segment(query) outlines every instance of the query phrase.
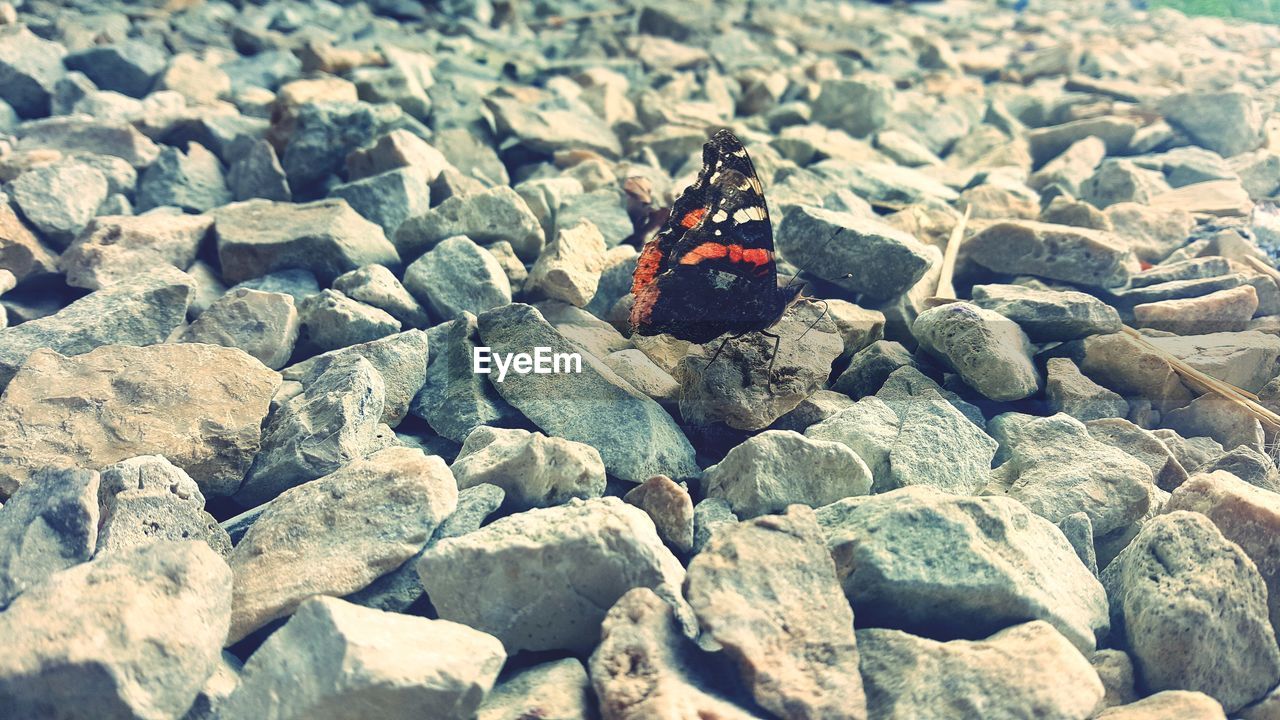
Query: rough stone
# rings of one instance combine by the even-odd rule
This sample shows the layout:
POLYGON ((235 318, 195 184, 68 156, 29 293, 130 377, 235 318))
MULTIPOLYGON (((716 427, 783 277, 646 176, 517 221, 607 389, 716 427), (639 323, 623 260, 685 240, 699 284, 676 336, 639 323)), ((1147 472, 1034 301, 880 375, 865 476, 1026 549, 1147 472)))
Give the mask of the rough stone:
POLYGON ((1258 308, 1258 294, 1250 284, 1235 288, 1218 291, 1197 298, 1175 299, 1136 305, 1133 310, 1137 326, 1185 335, 1243 331, 1258 308))
POLYGON ((138 216, 99 216, 90 221, 83 231, 58 260, 58 267, 65 273, 68 285, 95 290, 129 279, 167 265, 182 269, 192 265, 213 223, 210 216, 160 213, 151 213, 138 216))
POLYGON ((358 356, 370 362, 383 380, 385 398, 381 421, 391 426, 397 426, 409 412, 410 404, 425 382, 430 347, 428 334, 418 329, 386 336, 378 339, 345 347, 319 355, 284 369, 281 375, 287 380, 296 380, 309 388, 328 368, 358 356))
POLYGON ((643 509, 653 522, 659 535, 668 546, 681 553, 687 554, 693 549, 694 537, 694 506, 687 488, 663 475, 656 475, 627 492, 624 501, 643 509))
POLYGON ((186 153, 174 147, 165 147, 157 158, 139 178, 137 193, 138 209, 143 211, 163 206, 178 207, 189 213, 205 212, 229 203, 232 197, 217 156, 201 145, 193 142, 189 144, 186 153))
POLYGON ((430 192, 426 172, 418 167, 408 167, 388 171, 335 186, 329 190, 329 196, 345 199, 351 207, 367 219, 380 225, 388 237, 394 237, 396 230, 408 218, 428 211, 430 204, 430 192))
POLYGON ((1083 422, 1105 418, 1123 418, 1129 415, 1129 405, 1122 396, 1097 384, 1082 374, 1077 366, 1068 358, 1050 358, 1047 363, 1047 380, 1045 390, 1048 407, 1054 413, 1064 413, 1083 422))
POLYGON ((518 429, 503 429, 480 426, 468 434, 451 468, 460 490, 480 484, 493 484, 505 492, 504 508, 518 512, 534 508, 561 505, 573 498, 587 499, 601 496, 605 489, 605 469, 599 453, 588 445, 518 429))
POLYGON ((476 716, 476 720, 520 720, 532 717, 553 720, 589 719, 595 717, 595 703, 588 674, 581 661, 574 657, 550 661, 519 670, 500 680, 485 697, 476 716))
POLYGON ((495 257, 476 244, 470 237, 459 235, 441 241, 406 268, 404 286, 437 317, 451 321, 464 312, 479 314, 487 310, 504 306, 512 301, 512 291, 508 278, 495 257))
POLYGON ((426 213, 410 218, 401 224, 394 237, 396 247, 405 258, 414 258, 447 238, 464 235, 481 244, 489 244, 499 241, 508 241, 519 257, 527 261, 535 259, 541 251, 545 240, 543 230, 537 219, 521 197, 508 187, 500 186, 475 194, 449 197, 426 213))
POLYGON ((473 371, 473 353, 478 341, 478 326, 475 316, 464 312, 458 319, 435 326, 429 333, 431 351, 425 381, 411 402, 410 413, 426 421, 436 433, 454 442, 462 443, 471 431, 480 426, 511 427, 523 424, 523 416, 503 399, 502 395, 486 377, 473 371))
POLYGON ((1081 357, 1078 362, 1080 370, 1091 379, 1108 388, 1127 396, 1138 396, 1149 400, 1156 409, 1163 411, 1186 405, 1192 398, 1191 392, 1183 385, 1180 377, 1162 356, 1146 347, 1137 340, 1122 333, 1090 336, 1083 341, 1081 357))
POLYGON ((12 494, 0 512, 0 608, 7 606, 14 598, 58 572, 89 560, 97 549, 99 513, 97 498, 100 479, 95 471, 51 467, 38 470, 12 494))
POLYGON ((357 301, 385 311, 399 322, 403 328, 424 329, 432 325, 424 309, 388 268, 382 265, 368 265, 338 276, 333 283, 334 289, 357 301))
POLYGON ((5 28, 0 40, 0 96, 21 118, 34 118, 45 117, 50 113, 52 96, 55 85, 64 75, 63 59, 66 51, 62 45, 37 36, 24 24, 11 24, 5 28))
POLYGON ((1046 291, 1019 285, 975 285, 972 290, 972 302, 979 307, 996 312, 1016 322, 1033 342, 1063 341, 1083 338, 1091 335, 1119 332, 1122 322, 1116 310, 1091 295, 1074 291, 1046 291))
POLYGON ((1085 421, 1090 437, 1122 450, 1145 463, 1152 471, 1157 486, 1163 490, 1171 492, 1187 479, 1188 473, 1167 445, 1153 433, 1119 417, 1085 421))
POLYGON ((1123 285, 1137 267, 1124 243, 1114 235, 1101 231, 1029 221, 1007 221, 994 224, 981 231, 965 243, 965 251, 972 260, 993 271, 1011 274, 1030 274, 1092 287, 1108 288, 1123 285))
POLYGON ((366 343, 398 333, 401 328, 400 322, 384 311, 354 300, 335 290, 327 289, 302 301, 298 306, 299 324, 298 343, 299 351, 306 354, 328 352, 361 343, 366 343))
POLYGON ((605 241, 599 230, 592 221, 583 219, 578 225, 560 228, 555 238, 546 246, 529 272, 524 287, 526 293, 567 302, 577 307, 586 307, 596 292, 601 273, 605 266, 605 241))
POLYGON ((239 348, 274 371, 286 365, 293 351, 299 328, 299 320, 292 296, 280 293, 269 293, 244 289, 229 292, 210 306, 180 335, 179 342, 204 343, 239 348))
POLYGON ((1224 92, 1193 92, 1170 95, 1161 101, 1159 108, 1171 125, 1185 133, 1197 144, 1214 151, 1227 158, 1256 149, 1264 139, 1264 116, 1252 97, 1242 92, 1228 91, 1224 92))
POLYGON ((97 553, 115 553, 160 541, 202 540, 225 559, 230 553, 233 545, 227 533, 210 514, 204 511, 204 498, 194 480, 162 456, 140 456, 103 468, 99 495, 101 514, 97 553))
POLYGON ((1182 720, 1225 720, 1226 716, 1220 703, 1204 693, 1179 690, 1166 690, 1126 705, 1110 708, 1095 716, 1095 720, 1161 720, 1165 718, 1178 718, 1182 720))
POLYGON ((58 248, 65 248, 75 239, 95 215, 108 193, 107 179, 99 170, 87 164, 75 161, 65 161, 31 169, 21 174, 9 187, 12 199, 25 218, 51 244, 58 248))
POLYGON ((939 306, 926 311, 919 316, 912 327, 912 333, 925 349, 945 361, 958 372, 967 384, 988 398, 1001 401, 1022 399, 1040 391, 1041 379, 1032 362, 1030 341, 1018 325, 1001 315, 969 303, 958 302, 939 306))
POLYGON ((150 92, 156 78, 166 66, 167 59, 164 51, 143 40, 126 40, 119 42, 97 46, 69 54, 64 61, 68 69, 83 72, 99 89, 119 92, 131 97, 140 98, 150 92))

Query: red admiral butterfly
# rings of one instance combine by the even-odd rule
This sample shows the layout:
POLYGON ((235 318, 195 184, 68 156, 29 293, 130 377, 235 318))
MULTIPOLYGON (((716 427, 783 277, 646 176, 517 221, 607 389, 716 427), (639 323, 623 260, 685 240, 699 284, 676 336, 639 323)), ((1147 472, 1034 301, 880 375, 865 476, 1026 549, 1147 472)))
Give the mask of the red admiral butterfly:
POLYGON ((703 146, 703 166, 696 181, 676 200, 670 216, 657 235, 645 244, 634 271, 632 291, 635 299, 630 316, 632 330, 642 335, 668 334, 700 345, 728 332, 735 336, 766 329, 776 323, 801 294, 802 286, 779 288, 772 231, 761 184, 742 142, 730 131, 722 128, 703 146))

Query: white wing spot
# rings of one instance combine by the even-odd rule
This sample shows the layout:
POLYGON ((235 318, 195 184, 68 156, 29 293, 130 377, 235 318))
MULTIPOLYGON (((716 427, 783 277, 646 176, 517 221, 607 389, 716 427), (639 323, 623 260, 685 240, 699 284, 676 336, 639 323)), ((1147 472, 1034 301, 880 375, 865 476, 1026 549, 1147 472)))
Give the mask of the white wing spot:
POLYGON ((728 219, 727 211, 720 209, 712 216, 712 221, 715 223, 721 223, 728 219))

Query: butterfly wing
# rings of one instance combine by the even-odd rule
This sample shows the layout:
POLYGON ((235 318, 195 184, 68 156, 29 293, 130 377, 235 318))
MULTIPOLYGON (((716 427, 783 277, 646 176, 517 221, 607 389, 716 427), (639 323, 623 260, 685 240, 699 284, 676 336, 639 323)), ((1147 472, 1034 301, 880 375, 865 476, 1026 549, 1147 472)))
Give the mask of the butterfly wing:
POLYGON ((630 320, 634 331, 647 335, 667 333, 696 342, 705 342, 725 332, 738 333, 765 327, 773 321, 778 289, 771 225, 760 180, 742 143, 728 130, 718 131, 703 147, 703 166, 696 181, 676 200, 670 217, 659 233, 643 248, 633 280, 634 303, 630 320))

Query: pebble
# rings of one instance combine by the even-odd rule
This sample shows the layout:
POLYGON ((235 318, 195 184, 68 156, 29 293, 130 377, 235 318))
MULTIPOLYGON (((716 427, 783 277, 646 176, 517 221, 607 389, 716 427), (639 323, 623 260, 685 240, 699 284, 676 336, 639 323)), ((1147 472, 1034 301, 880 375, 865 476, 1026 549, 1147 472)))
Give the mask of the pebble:
POLYGON ((1129 415, 1129 403, 1120 395, 1099 385, 1083 375, 1075 364, 1068 358, 1050 358, 1047 362, 1047 377, 1045 393, 1049 410, 1054 413, 1063 413, 1083 422, 1107 418, 1123 418, 1129 415))
POLYGON ((100 513, 98 503, 99 476, 97 472, 72 468, 47 467, 38 470, 9 497, 0 512, 0 539, 5 540, 0 555, 0 608, 6 607, 25 591, 40 584, 56 573, 92 559, 97 548, 100 513))
POLYGON ((192 265, 213 224, 213 219, 207 215, 188 215, 157 211, 136 216, 110 215, 94 217, 58 260, 58 269, 65 273, 67 285, 95 290, 151 272, 166 265, 185 270, 192 265))
POLYGON ((95 216, 99 207, 107 197, 108 187, 105 176, 96 168, 80 162, 68 161, 33 168, 21 174, 9 187, 12 199, 24 217, 48 243, 59 249, 65 249, 95 216))
POLYGON ((352 299, 384 311, 400 322, 403 328, 426 329, 431 323, 424 309, 386 266, 373 264, 344 273, 333 280, 333 289, 341 292, 352 299))
POLYGON ((728 502, 735 515, 746 518, 781 512, 794 503, 819 507, 849 496, 867 494, 871 488, 872 474, 866 463, 849 447, 837 442, 809 437, 792 431, 766 430, 731 449, 721 462, 706 469, 702 477, 703 490, 707 497, 722 498, 728 502), (795 473, 796 468, 804 468, 802 473, 795 473))
POLYGON ((399 266, 400 257, 378 226, 360 217, 345 200, 319 200, 297 205, 261 200, 254 200, 226 205, 214 211, 217 250, 224 282, 237 283, 276 271, 296 268, 308 270, 325 283, 348 271, 370 264, 399 266))
POLYGON ((294 107, 293 123, 280 159, 294 197, 314 197, 320 186, 331 176, 340 172, 348 155, 366 142, 367 138, 375 137, 404 123, 404 115, 397 106, 388 104, 376 105, 368 103, 318 100, 299 104, 294 107))
POLYGON ((853 629, 854 615, 841 591, 823 533, 810 509, 793 507, 780 515, 771 515, 743 522, 717 533, 689 565, 684 591, 701 627, 737 663, 742 680, 758 705, 779 716, 865 718, 865 697, 858 669, 859 655, 853 629))
POLYGON ((91 467, 101 467, 133 456, 161 453, 192 476, 206 495, 226 495, 234 492, 259 450, 259 430, 280 377, 240 350, 191 343, 142 346, 110 345, 76 357, 66 357, 46 348, 33 354, 10 383, 0 403, 0 468, 0 487, 8 496, 40 466, 63 458, 91 467), (112 428, 129 427, 129 436, 123 439, 112 428), (185 399, 201 397, 201 407, 192 407, 185 399))
POLYGON ((818 510, 817 516, 836 564, 838 578, 859 620, 867 626, 893 628, 940 639, 979 639, 1032 618, 1048 622, 1082 652, 1091 652, 1109 630, 1106 594, 1052 522, 1034 515, 1020 503, 1004 497, 956 497, 929 487, 910 487, 862 498, 848 498, 818 510))
POLYGON ((270 369, 278 370, 286 365, 293 352, 299 330, 299 317, 292 297, 286 294, 241 289, 230 291, 212 304, 182 332, 179 342, 205 343, 241 349, 270 369))
POLYGON ((430 717, 445 720, 465 720, 474 717, 482 699, 493 686, 507 656, 499 642, 490 635, 450 621, 421 618, 365 608, 331 597, 315 597, 304 602, 289 621, 266 640, 245 665, 242 682, 219 709, 224 716, 294 719, 327 715, 373 715, 391 720, 423 717, 424 708, 430 708, 430 717))
POLYGON ((984 309, 994 311, 1014 321, 1032 341, 1038 343, 1079 339, 1093 335, 1119 332, 1122 322, 1119 313, 1113 308, 1087 293, 1072 291, 1049 291, 1018 285, 989 284, 973 286, 971 302, 984 309))
POLYGON ((628 491, 623 500, 644 510, 653 522, 659 535, 666 544, 678 553, 687 554, 694 548, 694 507, 688 488, 663 475, 656 475, 628 491))
POLYGON ((677 602, 685 570, 662 543, 646 513, 611 497, 574 502, 553 508, 536 509, 508 516, 467 535, 442 541, 425 553, 417 566, 421 580, 441 619, 456 621, 496 636, 510 653, 526 650, 582 650, 595 648, 607 608, 631 588, 651 588, 670 602, 677 602), (530 552, 538 559, 532 565, 530 552))
POLYGON ((329 196, 345 199, 352 208, 365 218, 381 226, 388 237, 394 237, 396 231, 405 220, 428 211, 430 204, 430 193, 426 172, 419 166, 410 166, 373 175, 335 186, 329 190, 329 196))
POLYGON ((352 151, 345 159, 346 174, 349 180, 356 181, 391 172, 408 169, 412 171, 427 185, 433 183, 450 163, 439 150, 408 130, 396 129, 380 136, 370 144, 352 151))
POLYGON ((1280 652, 1268 616, 1266 587, 1255 565, 1239 546, 1227 540, 1208 518, 1197 512, 1175 510, 1146 522, 1136 537, 1104 571, 1101 578, 1111 600, 1113 624, 1133 656, 1140 684, 1153 690, 1189 690, 1202 692, 1216 699, 1229 714, 1262 697, 1280 680, 1280 652), (1170 557, 1180 558, 1175 564, 1160 561, 1170 557))
POLYGON ((227 204, 232 200, 220 162, 214 154, 200 144, 194 142, 189 144, 185 153, 173 147, 164 148, 157 159, 140 176, 138 186, 138 210, 143 211, 162 206, 175 206, 192 213, 202 213, 227 204))
POLYGON ((869 717, 938 720, 961 716, 978 706, 989 716, 1020 717, 1032 706, 1045 717, 1078 720, 1090 718, 1105 689, 1085 657, 1050 624, 1037 620, 1010 627, 982 640, 954 640, 943 642, 915 636, 898 630, 870 628, 856 632, 869 717))
POLYGON ((162 541, 117 553, 110 553, 68 569, 21 595, 0 617, 0 630, 10 642, 0 666, 0 704, 17 717, 101 718, 106 717, 176 717, 186 711, 219 661, 231 611, 232 577, 226 563, 204 543, 162 541), (86 637, 85 628, 103 629, 86 637), (166 661, 156 662, 154 653, 161 653, 166 661))
POLYGON ((1028 221, 1010 221, 996 223, 979 232, 965 244, 966 252, 973 261, 993 271, 1010 274, 1030 274, 1090 287, 1106 288, 1122 286, 1137 267, 1122 241, 1114 235, 1100 231, 1028 221))
POLYGON ((923 312, 913 323, 912 333, 924 349, 945 362, 959 374, 970 387, 992 400, 1005 401, 1022 399, 1040 391, 1042 380, 1031 359, 1032 346, 1028 337, 1017 324, 997 313, 967 302, 957 302, 939 306, 923 312))
MULTIPOLYGON (((503 383, 491 382, 501 396, 545 433, 590 445, 599 452, 610 475, 635 484, 661 473, 676 480, 691 477, 698 472, 693 449, 685 435, 660 405, 635 390, 590 354, 583 355, 581 374, 508 374, 503 383), (606 412, 611 421, 603 424, 598 420, 606 412)), ((548 347, 552 353, 573 352, 575 347, 565 339, 532 306, 516 303, 481 314, 478 319, 479 339, 496 353, 526 352, 533 347, 548 347)))
POLYGON ((360 343, 366 343, 398 333, 401 328, 400 322, 384 311, 352 299, 337 290, 326 289, 303 300, 298 306, 299 331, 298 336, 299 351, 305 354, 323 353, 360 343))
POLYGON ((505 493, 504 509, 519 512, 535 508, 563 505, 573 498, 587 499, 603 495, 605 488, 605 468, 598 452, 589 445, 519 429, 504 429, 479 426, 467 435, 451 468, 460 489, 487 483, 501 488, 505 493))
POLYGON ((500 186, 478 193, 449 197, 425 213, 411 217, 401 224, 394 237, 396 247, 404 257, 416 257, 447 239, 458 236, 466 236, 483 245, 506 240, 522 260, 533 260, 540 254, 545 242, 544 232, 537 218, 518 194, 509 187, 500 186))
POLYGON ((528 274, 524 287, 525 292, 534 296, 564 301, 578 307, 586 307, 594 296, 605 264, 605 240, 597 226, 591 220, 583 220, 576 225, 560 229, 553 240, 544 248, 528 274))
POLYGON ((228 642, 235 642, 271 620, 292 614, 307 598, 316 595, 342 596, 358 590, 415 555, 457 505, 457 487, 449 469, 439 457, 427 456, 417 449, 392 447, 356 459, 319 478, 298 484, 275 497, 236 545, 228 561, 236 581, 228 642))

